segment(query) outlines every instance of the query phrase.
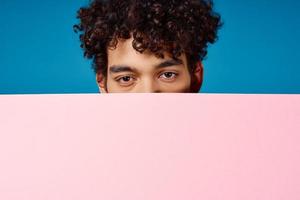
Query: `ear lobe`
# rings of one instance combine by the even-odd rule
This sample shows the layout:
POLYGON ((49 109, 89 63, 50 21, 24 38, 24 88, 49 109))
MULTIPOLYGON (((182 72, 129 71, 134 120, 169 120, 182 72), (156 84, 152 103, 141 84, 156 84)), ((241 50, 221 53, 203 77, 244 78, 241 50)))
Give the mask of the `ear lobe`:
POLYGON ((201 62, 202 61, 198 61, 196 64, 196 66, 193 72, 192 73, 191 88, 191 92, 196 93, 198 93, 202 85, 203 79, 203 70, 204 72, 203 66, 201 62))
POLYGON ((99 88, 99 92, 102 93, 107 93, 106 86, 106 79, 103 75, 102 73, 96 73, 96 81, 99 88))

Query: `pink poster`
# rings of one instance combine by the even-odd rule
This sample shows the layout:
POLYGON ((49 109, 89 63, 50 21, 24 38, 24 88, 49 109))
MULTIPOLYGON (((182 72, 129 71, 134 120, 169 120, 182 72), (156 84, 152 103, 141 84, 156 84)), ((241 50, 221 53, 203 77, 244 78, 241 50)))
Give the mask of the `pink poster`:
POLYGON ((0 95, 0 200, 142 200, 284 200, 300 200, 300 95, 250 95, 208 94, 126 94, 46 95, 0 95))

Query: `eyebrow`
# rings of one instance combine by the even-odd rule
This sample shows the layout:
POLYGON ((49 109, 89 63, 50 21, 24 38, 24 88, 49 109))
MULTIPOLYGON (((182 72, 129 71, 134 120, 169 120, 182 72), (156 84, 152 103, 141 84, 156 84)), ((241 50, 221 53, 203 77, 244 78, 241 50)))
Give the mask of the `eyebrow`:
MULTIPOLYGON (((128 72, 137 72, 137 69, 133 67, 125 65, 112 65, 110 68, 110 73, 128 72)), ((180 65, 183 64, 182 60, 178 59, 177 60, 171 59, 166 61, 165 61, 155 66, 156 69, 158 69, 172 66, 176 65, 180 65)))

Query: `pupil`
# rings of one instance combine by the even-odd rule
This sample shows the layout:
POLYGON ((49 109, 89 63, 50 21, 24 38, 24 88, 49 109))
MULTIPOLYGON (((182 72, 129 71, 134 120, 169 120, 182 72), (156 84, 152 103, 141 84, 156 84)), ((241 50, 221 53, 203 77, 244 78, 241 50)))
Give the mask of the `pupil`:
POLYGON ((131 79, 128 77, 124 77, 123 80, 125 81, 129 81, 131 79))
POLYGON ((166 73, 168 78, 172 76, 172 73, 168 72, 169 73, 166 73))

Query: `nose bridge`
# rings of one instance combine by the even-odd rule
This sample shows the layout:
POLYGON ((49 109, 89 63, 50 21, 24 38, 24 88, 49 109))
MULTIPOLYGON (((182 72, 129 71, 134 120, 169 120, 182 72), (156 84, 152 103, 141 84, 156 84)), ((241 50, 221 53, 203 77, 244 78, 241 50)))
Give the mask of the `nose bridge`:
POLYGON ((141 92, 148 93, 155 93, 160 92, 159 89, 158 83, 157 85, 156 83, 151 77, 147 77, 145 78, 144 78, 143 82, 142 80, 141 92))

